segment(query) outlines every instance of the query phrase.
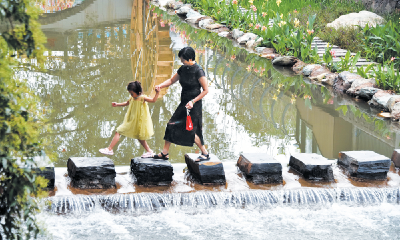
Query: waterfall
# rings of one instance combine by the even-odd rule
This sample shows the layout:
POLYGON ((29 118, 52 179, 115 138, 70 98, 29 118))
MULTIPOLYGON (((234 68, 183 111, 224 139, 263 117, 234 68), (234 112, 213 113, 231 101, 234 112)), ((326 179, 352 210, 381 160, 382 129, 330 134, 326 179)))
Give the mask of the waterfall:
POLYGON ((269 207, 280 206, 298 206, 321 205, 335 203, 340 203, 358 205, 368 205, 384 203, 389 203, 398 204, 400 200, 400 188, 337 188, 333 189, 315 188, 304 188, 295 190, 279 190, 275 191, 265 190, 260 190, 237 192, 205 192, 183 193, 140 193, 105 195, 73 196, 50 197, 44 200, 50 202, 48 210, 54 213, 62 214, 64 213, 75 212, 79 213, 92 211, 95 207, 99 207, 108 211, 121 212, 132 212, 155 211, 173 207, 203 208, 220 207, 236 207, 243 208, 251 206, 269 207))

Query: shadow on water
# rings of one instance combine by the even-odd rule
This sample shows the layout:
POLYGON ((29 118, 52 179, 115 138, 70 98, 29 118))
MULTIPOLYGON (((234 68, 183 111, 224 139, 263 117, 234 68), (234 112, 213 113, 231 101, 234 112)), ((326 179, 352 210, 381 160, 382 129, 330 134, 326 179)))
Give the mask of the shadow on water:
MULTIPOLYGON (((196 60, 204 69, 210 84, 210 93, 204 98, 203 129, 207 148, 224 161, 236 161, 241 152, 261 152, 286 158, 293 152, 315 152, 331 159, 336 159, 340 150, 372 150, 390 157, 393 149, 399 146, 400 138, 397 127, 387 121, 374 117, 376 113, 364 104, 356 104, 348 97, 332 93, 329 89, 313 84, 298 76, 293 76, 288 69, 277 69, 267 60, 234 45, 232 41, 190 26, 183 22, 177 17, 152 8, 147 1, 122 1, 116 4, 111 0, 85 1, 78 6, 85 9, 69 10, 70 17, 44 22, 42 28, 49 40, 47 46, 49 50, 46 73, 26 72, 20 74, 26 76, 42 100, 41 108, 48 117, 52 132, 42 132, 42 137, 51 142, 58 155, 57 167, 65 167, 67 159, 74 156, 101 156, 98 149, 108 145, 117 126, 122 122, 126 109, 110 107, 113 101, 122 102, 129 98, 125 85, 133 79, 141 80, 146 95, 154 94, 153 87, 175 73, 181 64, 176 54, 183 46, 190 45, 196 49, 196 60), (110 13, 101 16, 91 14, 97 11, 110 13)), ((176 83, 154 104, 149 103, 156 136, 148 141, 154 151, 162 150, 165 125, 179 103, 180 87, 176 83)), ((123 139, 115 149, 115 155, 111 157, 116 165, 128 165, 131 158, 142 154, 143 150, 137 141, 132 139, 123 139)), ((184 153, 197 151, 195 148, 173 146, 170 153, 171 163, 184 163, 184 153)))

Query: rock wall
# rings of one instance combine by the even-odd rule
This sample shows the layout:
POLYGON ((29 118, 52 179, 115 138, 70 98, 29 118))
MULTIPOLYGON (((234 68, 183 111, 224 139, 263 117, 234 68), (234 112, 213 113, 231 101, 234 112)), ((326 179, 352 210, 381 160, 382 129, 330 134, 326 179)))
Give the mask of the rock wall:
POLYGON ((400 0, 355 0, 363 2, 367 9, 368 11, 369 9, 376 13, 387 14, 387 13, 400 12, 400 0))

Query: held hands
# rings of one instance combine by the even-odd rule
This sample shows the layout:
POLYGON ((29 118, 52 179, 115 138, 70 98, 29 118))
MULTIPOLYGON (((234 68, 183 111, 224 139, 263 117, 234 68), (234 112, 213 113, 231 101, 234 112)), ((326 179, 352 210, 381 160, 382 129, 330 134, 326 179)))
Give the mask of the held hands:
POLYGON ((116 102, 112 102, 112 107, 117 107, 117 103, 116 102))
POLYGON ((155 90, 156 92, 160 92, 161 88, 160 85, 156 85, 158 86, 155 86, 155 90))

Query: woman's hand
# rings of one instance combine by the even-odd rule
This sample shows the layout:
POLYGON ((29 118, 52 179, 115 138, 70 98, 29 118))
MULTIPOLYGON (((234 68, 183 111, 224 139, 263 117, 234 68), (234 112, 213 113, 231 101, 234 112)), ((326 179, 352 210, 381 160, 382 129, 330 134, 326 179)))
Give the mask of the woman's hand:
POLYGON ((192 109, 193 107, 193 103, 194 102, 190 101, 184 106, 188 109, 192 109))
POLYGON ((116 107, 117 105, 117 103, 116 102, 112 102, 112 107, 116 107))

